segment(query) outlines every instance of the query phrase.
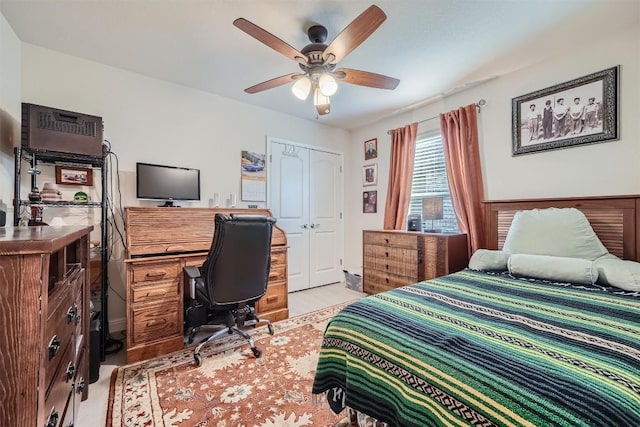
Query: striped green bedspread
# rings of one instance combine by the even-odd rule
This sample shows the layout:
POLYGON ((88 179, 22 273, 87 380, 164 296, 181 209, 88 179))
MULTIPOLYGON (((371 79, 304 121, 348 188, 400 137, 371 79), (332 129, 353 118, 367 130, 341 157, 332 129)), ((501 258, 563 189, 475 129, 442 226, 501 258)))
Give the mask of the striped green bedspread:
POLYGON ((325 393, 334 412, 347 406, 394 426, 577 426, 640 427, 640 296, 607 288, 564 285, 517 279, 504 275, 465 270, 458 273, 368 297, 344 308, 329 324, 325 332, 313 386, 313 394, 325 393))

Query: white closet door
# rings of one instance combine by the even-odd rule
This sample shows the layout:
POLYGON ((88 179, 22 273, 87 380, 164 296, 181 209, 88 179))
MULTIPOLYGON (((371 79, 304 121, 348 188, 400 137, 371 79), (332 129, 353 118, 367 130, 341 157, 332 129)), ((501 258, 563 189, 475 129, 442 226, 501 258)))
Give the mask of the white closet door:
POLYGON ((270 161, 269 206, 273 214, 277 219, 277 225, 286 232, 288 244, 288 288, 290 292, 309 288, 309 241, 310 237, 309 218, 309 150, 292 145, 272 141, 270 147, 271 157, 270 161))
POLYGON ((342 269, 340 264, 342 248, 342 229, 341 212, 342 190, 341 156, 332 153, 310 150, 309 161, 309 178, 310 250, 310 287, 319 286, 340 281, 342 277, 342 269))

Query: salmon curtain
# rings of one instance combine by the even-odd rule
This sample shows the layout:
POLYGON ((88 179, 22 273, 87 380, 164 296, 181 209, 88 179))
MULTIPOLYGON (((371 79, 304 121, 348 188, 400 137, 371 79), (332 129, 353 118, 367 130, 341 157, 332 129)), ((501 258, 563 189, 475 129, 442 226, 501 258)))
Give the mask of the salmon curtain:
POLYGON ((391 137, 392 141, 389 180, 384 215, 384 230, 404 230, 409 208, 409 202, 411 195, 411 191, 415 153, 415 143, 417 135, 417 123, 413 123, 402 128, 395 129, 391 131, 391 137))
POLYGON ((484 210, 482 203, 484 199, 483 181, 481 168, 478 137, 476 104, 472 104, 440 115, 440 124, 443 141, 443 148, 450 191, 459 229, 468 236, 468 247, 469 255, 486 245, 485 234, 484 210))

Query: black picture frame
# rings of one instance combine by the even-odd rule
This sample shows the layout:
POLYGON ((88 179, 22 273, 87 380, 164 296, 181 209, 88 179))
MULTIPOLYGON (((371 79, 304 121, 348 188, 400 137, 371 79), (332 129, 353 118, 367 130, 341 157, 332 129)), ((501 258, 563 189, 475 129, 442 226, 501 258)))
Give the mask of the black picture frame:
POLYGON ((619 140, 618 99, 619 65, 521 96, 512 99, 512 156, 527 154, 582 145, 619 140), (564 110, 564 115, 559 112, 564 110))

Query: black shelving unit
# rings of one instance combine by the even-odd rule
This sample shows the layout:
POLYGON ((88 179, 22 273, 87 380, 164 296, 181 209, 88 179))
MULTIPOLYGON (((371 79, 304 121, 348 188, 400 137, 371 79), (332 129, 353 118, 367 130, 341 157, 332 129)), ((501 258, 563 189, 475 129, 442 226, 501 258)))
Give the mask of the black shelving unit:
POLYGON ((108 173, 106 160, 107 148, 103 144, 103 157, 99 158, 68 153, 37 151, 21 147, 14 147, 15 174, 14 179, 14 226, 18 226, 20 220, 21 208, 36 205, 47 207, 101 207, 101 236, 100 253, 102 269, 101 274, 101 288, 99 317, 100 321, 100 360, 105 361, 107 343, 109 339, 108 316, 108 259, 107 244, 108 240, 107 223, 107 213, 108 188, 107 177, 108 173), (64 201, 50 202, 40 201, 34 202, 23 199, 21 189, 23 170, 23 165, 26 161, 29 165, 29 169, 25 172, 31 176, 30 182, 31 186, 29 190, 37 186, 38 165, 90 167, 101 171, 102 193, 100 202, 86 202, 64 201))

